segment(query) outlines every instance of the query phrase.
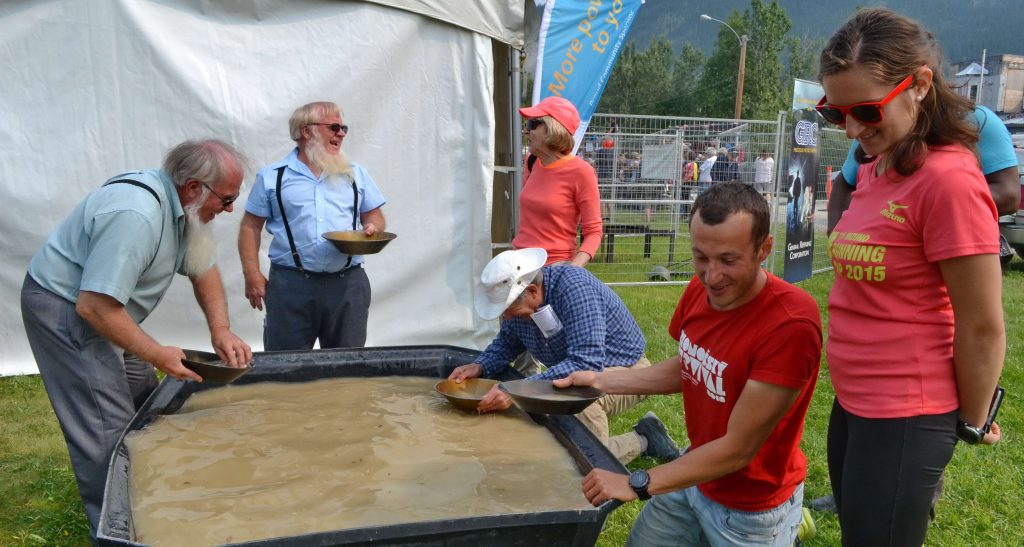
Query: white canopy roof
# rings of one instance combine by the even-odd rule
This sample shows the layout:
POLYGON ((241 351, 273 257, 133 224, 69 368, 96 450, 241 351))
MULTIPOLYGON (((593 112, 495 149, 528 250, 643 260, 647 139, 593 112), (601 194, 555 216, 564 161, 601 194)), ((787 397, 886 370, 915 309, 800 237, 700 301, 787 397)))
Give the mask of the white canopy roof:
POLYGON ((524 34, 523 22, 524 18, 524 0, 366 0, 366 1, 406 10, 443 21, 490 37, 519 49, 523 48, 524 34))

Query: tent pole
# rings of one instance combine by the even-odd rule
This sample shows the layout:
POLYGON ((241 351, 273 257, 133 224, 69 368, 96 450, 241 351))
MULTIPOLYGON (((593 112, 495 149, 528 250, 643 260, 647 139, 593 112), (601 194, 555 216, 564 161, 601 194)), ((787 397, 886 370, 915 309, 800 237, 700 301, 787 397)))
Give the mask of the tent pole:
POLYGON ((522 52, 513 48, 509 48, 510 62, 510 87, 512 96, 509 101, 510 137, 509 141, 511 148, 512 164, 514 168, 513 179, 512 205, 511 209, 512 213, 509 226, 510 234, 514 235, 518 231, 519 208, 519 198, 522 186, 523 159, 522 154, 522 122, 519 110, 522 94, 522 71, 521 60, 522 52))

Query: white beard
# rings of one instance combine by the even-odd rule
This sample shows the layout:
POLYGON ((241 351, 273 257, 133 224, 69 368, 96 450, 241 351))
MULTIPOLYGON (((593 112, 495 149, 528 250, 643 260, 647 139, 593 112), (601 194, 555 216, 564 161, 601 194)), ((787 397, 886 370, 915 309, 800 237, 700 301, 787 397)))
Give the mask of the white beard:
POLYGON ((340 149, 337 155, 328 153, 326 149, 326 143, 317 138, 311 142, 309 147, 305 151, 306 156, 313 165, 329 177, 333 177, 339 175, 346 175, 352 178, 353 174, 352 168, 350 162, 345 153, 340 149))
POLYGON ((184 207, 186 223, 184 238, 185 251, 182 271, 190 277, 202 275, 208 271, 213 265, 213 260, 216 249, 216 243, 213 233, 213 226, 209 223, 203 223, 198 215, 199 204, 203 203, 205 199, 198 202, 184 207))

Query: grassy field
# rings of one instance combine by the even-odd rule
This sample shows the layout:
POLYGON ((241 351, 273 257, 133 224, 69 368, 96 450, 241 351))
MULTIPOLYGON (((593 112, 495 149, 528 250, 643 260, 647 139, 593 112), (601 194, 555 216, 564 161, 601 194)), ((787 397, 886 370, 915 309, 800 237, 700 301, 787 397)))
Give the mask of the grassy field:
MULTIPOLYGON (((938 517, 928 535, 927 545, 944 546, 979 545, 1024 545, 1024 531, 1017 520, 1021 512, 1021 494, 1024 490, 1024 449, 1020 438, 1024 427, 1024 412, 1020 403, 1024 388, 1024 262, 1015 258, 1004 277, 1004 307, 1006 311, 1008 349, 1002 384, 1008 391, 999 420, 1004 432, 1003 442, 993 447, 971 447, 960 444, 947 471, 945 491, 938 508, 938 517)), ((0 545, 87 545, 87 529, 63 440, 38 376, 0 378, 0 545)), ((648 355, 654 362, 674 354, 675 342, 667 334, 668 323, 682 289, 677 286, 653 287, 617 287, 644 331, 648 341, 648 355)), ((809 411, 802 447, 810 462, 805 494, 808 499, 829 493, 825 448, 828 414, 833 396, 827 366, 823 364, 815 396, 809 411)), ((612 434, 625 431, 649 409, 658 413, 678 441, 685 439, 681 402, 677 396, 654 397, 612 421, 612 434)), ((617 509, 609 518, 598 544, 603 547, 622 546, 641 504, 632 502, 617 509)), ((839 545, 839 526, 834 516, 817 513, 818 535, 805 545, 839 545)), ((832 275, 824 274, 802 283, 824 310, 832 275)), ((639 459, 630 467, 641 468, 655 465, 651 460, 639 459)))

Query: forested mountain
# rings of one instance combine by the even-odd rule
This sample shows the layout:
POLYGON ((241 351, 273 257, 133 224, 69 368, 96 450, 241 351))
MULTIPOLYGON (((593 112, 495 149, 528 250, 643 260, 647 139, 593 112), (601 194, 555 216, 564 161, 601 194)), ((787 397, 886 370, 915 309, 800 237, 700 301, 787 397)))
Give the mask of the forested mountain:
MULTIPOLYGON (((1003 54, 1024 54, 1024 0, 779 0, 779 4, 786 12, 792 23, 790 35, 809 42, 816 38, 825 39, 859 6, 883 5, 920 21, 937 36, 949 62, 980 60, 983 48, 987 48, 989 56, 1003 54)), ((750 8, 750 0, 646 0, 630 32, 630 40, 643 51, 656 36, 665 35, 678 53, 685 43, 690 43, 707 56, 711 54, 719 32, 718 23, 700 20, 701 13, 726 21, 733 9, 740 13, 750 8)))

